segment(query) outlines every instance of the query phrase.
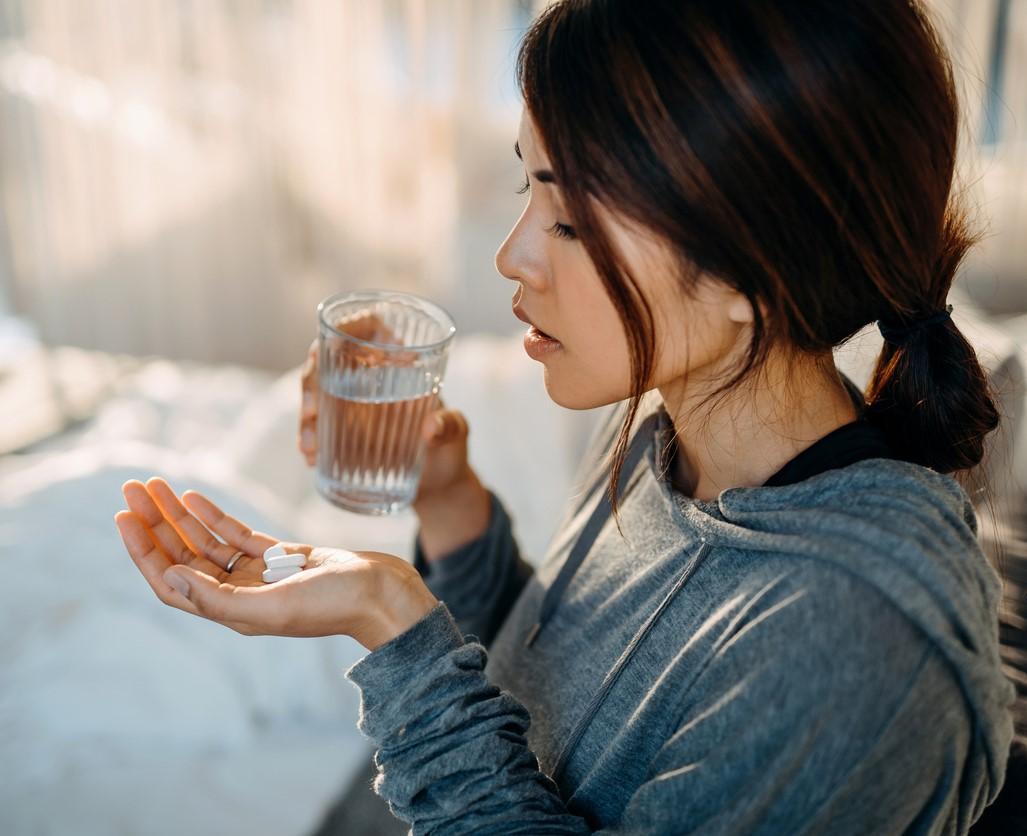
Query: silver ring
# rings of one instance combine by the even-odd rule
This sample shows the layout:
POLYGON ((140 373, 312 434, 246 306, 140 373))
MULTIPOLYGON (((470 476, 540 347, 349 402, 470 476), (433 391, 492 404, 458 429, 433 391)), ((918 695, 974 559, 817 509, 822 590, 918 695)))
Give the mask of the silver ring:
POLYGON ((234 565, 239 559, 241 557, 245 556, 245 553, 242 551, 236 551, 230 559, 226 567, 226 572, 231 572, 234 565))

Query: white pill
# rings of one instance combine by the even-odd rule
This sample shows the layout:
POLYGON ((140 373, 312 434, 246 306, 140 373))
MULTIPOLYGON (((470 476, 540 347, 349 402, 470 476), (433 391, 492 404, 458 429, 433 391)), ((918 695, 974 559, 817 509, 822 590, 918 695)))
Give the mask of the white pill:
POLYGON ((289 554, 265 558, 266 567, 270 569, 289 567, 301 567, 305 566, 306 558, 302 553, 291 553, 289 554))
POLYGON ((281 556, 285 556, 287 553, 285 547, 280 544, 277 544, 268 548, 264 553, 264 557, 265 563, 270 557, 281 556))
POLYGON ((302 568, 293 566, 294 567, 286 567, 270 569, 266 569, 262 574, 263 581, 266 583, 272 583, 290 577, 295 574, 302 571, 302 568))

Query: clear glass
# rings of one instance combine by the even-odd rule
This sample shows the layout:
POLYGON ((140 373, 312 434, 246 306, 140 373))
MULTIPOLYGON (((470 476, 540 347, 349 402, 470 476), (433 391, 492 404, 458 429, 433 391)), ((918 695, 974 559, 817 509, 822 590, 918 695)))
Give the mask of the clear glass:
POLYGON ((426 414, 435 407, 435 397, 442 388, 448 354, 456 329, 451 316, 439 305, 413 294, 383 290, 363 290, 332 295, 318 305, 319 337, 319 364, 318 447, 316 473, 316 489, 329 501, 345 510, 374 515, 394 514, 410 506, 417 491, 426 450, 419 430, 426 414))

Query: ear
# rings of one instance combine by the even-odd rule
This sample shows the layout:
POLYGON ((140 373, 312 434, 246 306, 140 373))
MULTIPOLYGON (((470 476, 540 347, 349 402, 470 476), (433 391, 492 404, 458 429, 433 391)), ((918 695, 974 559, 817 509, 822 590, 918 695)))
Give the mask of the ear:
MULTIPOLYGON (((754 318, 754 314, 752 306, 749 301, 741 292, 731 290, 726 309, 727 316, 730 321, 741 325, 745 325, 753 322, 754 318)), ((766 310, 762 303, 760 303, 760 310, 766 320, 766 310)))

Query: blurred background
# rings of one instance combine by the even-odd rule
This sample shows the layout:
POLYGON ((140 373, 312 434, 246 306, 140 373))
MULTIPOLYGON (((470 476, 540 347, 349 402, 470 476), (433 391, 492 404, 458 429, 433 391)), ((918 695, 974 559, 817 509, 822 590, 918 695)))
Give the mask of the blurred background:
POLYGON ((313 334, 313 307, 328 293, 363 286, 416 290, 447 304, 465 330, 511 330, 511 317, 502 303, 513 287, 494 274, 492 255, 517 209, 518 162, 512 152, 520 106, 511 70, 515 42, 534 11, 530 0, 344 2, 268 0, 257 2, 67 2, 6 0, 0 7, 2 124, 3 284, 9 308, 34 323, 43 340, 99 349, 283 369, 297 361, 313 334))
MULTIPOLYGON (((0 557, 10 568, 0 589, 0 767, 0 831, 7 833, 311 833, 370 754, 355 729, 355 695, 341 673, 360 653, 349 640, 249 639, 161 606, 132 567, 112 524, 124 479, 164 475, 177 490, 200 489, 246 521, 279 537, 409 554, 415 529, 411 514, 377 521, 342 512, 319 499, 295 445, 300 365, 316 332, 316 304, 337 291, 373 287, 412 291, 434 299, 452 314, 458 326, 444 396, 470 418, 472 461, 510 507, 526 556, 543 558, 595 414, 564 411, 547 400, 539 367, 524 355, 509 303, 516 286, 495 272, 494 253, 520 214, 522 166, 512 152, 521 106, 512 71, 518 39, 546 0, 0 0, 0 404, 0 557)), ((957 278, 954 318, 974 340, 1000 391, 1006 422, 995 458, 1013 475, 999 493, 1014 504, 1027 472, 1021 429, 1027 312, 1027 0, 930 0, 955 62, 965 110, 960 175, 989 232, 957 278)), ((873 328, 839 353, 839 365, 862 385, 880 345, 873 328)))

